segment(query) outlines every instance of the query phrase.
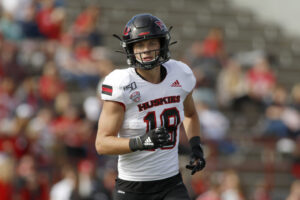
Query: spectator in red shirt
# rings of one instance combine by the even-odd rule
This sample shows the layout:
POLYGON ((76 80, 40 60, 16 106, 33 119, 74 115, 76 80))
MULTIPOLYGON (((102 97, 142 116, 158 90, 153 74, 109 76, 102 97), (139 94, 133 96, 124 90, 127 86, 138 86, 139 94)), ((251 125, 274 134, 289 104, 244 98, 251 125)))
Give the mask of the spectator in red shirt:
POLYGON ((90 138, 92 132, 92 128, 90 123, 81 119, 80 118, 80 114, 77 108, 71 106, 66 108, 62 114, 62 115, 53 120, 52 125, 54 133, 57 139, 61 141, 68 160, 73 163, 77 163, 79 159, 87 157, 87 150, 86 148, 90 138))
POLYGON ((77 41, 74 49, 74 56, 76 60, 80 62, 81 61, 90 61, 91 59, 91 57, 92 49, 87 40, 84 40, 82 39, 77 41))
POLYGON ((17 166, 16 173, 14 189, 15 189, 14 195, 15 199, 24 200, 49 200, 49 187, 47 182, 43 175, 42 175, 37 171, 37 167, 34 158, 30 155, 26 155, 21 158, 21 159, 17 166))
POLYGON ((42 35, 48 39, 52 39, 56 40, 60 39, 61 34, 64 20, 65 18, 65 14, 64 9, 60 7, 56 8, 54 6, 54 1, 52 0, 46 0, 41 3, 42 7, 36 16, 36 20, 40 31, 42 35))
POLYGON ((58 94, 64 90, 64 84, 60 79, 58 75, 58 72, 54 63, 50 62, 48 63, 47 63, 44 69, 43 74, 40 78, 39 83, 39 91, 41 98, 44 102, 49 103, 53 102, 53 101, 58 94))
POLYGON ((223 36, 221 31, 217 28, 212 28, 209 33, 207 37, 204 40, 202 46, 203 44, 203 56, 209 58, 221 58, 219 57, 223 56, 223 36))
POLYGON ((72 33, 75 38, 85 38, 89 42, 91 46, 95 46, 102 45, 101 37, 101 33, 97 29, 97 24, 99 17, 100 12, 100 8, 95 5, 91 5, 85 9, 76 19, 72 28, 72 33))
POLYGON ((249 94, 252 98, 260 100, 262 100, 266 97, 270 95, 274 86, 276 82, 276 78, 274 73, 270 67, 268 60, 265 58, 261 58, 256 61, 256 62, 252 68, 247 72, 247 77, 249 89, 249 94))
POLYGON ((222 31, 218 28, 212 28, 204 39, 203 41, 195 41, 185 56, 184 61, 189 65, 190 65, 193 70, 197 80, 197 87, 201 87, 214 88, 216 83, 216 78, 220 70, 224 64, 225 56, 224 46, 223 41, 223 35, 222 31))

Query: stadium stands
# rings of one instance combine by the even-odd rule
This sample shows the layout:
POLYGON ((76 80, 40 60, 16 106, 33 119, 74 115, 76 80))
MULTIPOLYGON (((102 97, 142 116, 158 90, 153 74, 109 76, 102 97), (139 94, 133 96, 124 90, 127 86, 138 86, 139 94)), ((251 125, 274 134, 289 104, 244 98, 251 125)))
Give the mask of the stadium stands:
MULTIPOLYGON (((18 170, 14 172, 7 172, 7 177, 0 173, 0 198, 10 200, 9 193, 15 187, 26 192, 26 185, 22 187, 23 180, 27 180, 28 176, 22 172, 23 166, 30 166, 29 174, 38 174, 36 182, 46 189, 39 193, 40 200, 46 200, 52 186, 63 178, 64 169, 79 166, 81 174, 85 172, 94 173, 103 181, 106 173, 115 175, 110 168, 115 169, 115 159, 95 155, 94 146, 95 131, 97 124, 97 115, 101 108, 95 102, 98 81, 113 69, 112 63, 118 68, 126 67, 124 55, 113 52, 120 49, 119 42, 111 34, 121 35, 126 22, 135 14, 148 12, 158 16, 169 26, 173 26, 172 35, 174 40, 179 42, 171 50, 174 58, 186 61, 192 46, 196 41, 203 42, 212 29, 217 28, 221 30, 225 56, 221 58, 221 67, 225 67, 224 60, 232 56, 240 62, 244 71, 251 69, 255 59, 263 52, 267 54, 271 65, 271 70, 276 76, 276 81, 290 91, 295 84, 300 82, 300 38, 291 38, 285 35, 283 29, 276 24, 261 24, 249 10, 238 9, 225 0, 153 0, 149 1, 133 0, 56 0, 66 13, 64 15, 58 10, 58 17, 64 18, 62 39, 55 42, 44 36, 28 40, 23 38, 9 40, 1 34, 0 39, 0 161, 0 170, 12 165, 18 170), (96 28, 100 30, 102 43, 92 48, 85 41, 98 41, 94 38, 82 38, 75 34, 74 23, 80 14, 91 5, 99 6, 100 13, 97 19, 96 28), (15 183, 5 185, 13 175, 17 176, 15 183), (90 162, 98 164, 95 168, 90 162), (82 163, 88 163, 86 169, 82 163)), ((269 105, 265 106, 263 110, 256 111, 252 104, 238 111, 226 106, 217 108, 229 121, 226 139, 230 143, 220 143, 206 139, 208 166, 202 174, 192 180, 199 183, 198 189, 191 183, 190 191, 194 199, 199 195, 196 191, 203 191, 199 185, 207 185, 208 180, 202 177, 220 173, 233 168, 239 176, 246 199, 251 199, 257 189, 265 188, 272 200, 282 200, 288 195, 291 183, 297 176, 297 165, 300 154, 293 145, 300 146, 296 139, 280 141, 278 137, 263 137, 262 128, 265 122, 265 112, 269 105)), ((182 149, 183 161, 189 153, 183 141, 182 149)), ((109 195, 111 188, 104 188, 102 183, 101 195, 109 195)), ((4 24, 4 12, 0 12, 2 31, 4 24)), ((200 89, 208 86, 199 81, 200 89)), ((216 94, 216 89, 212 85, 211 90, 216 94)), ((189 175, 185 181, 192 181, 189 175)), ((215 76, 219 76, 218 69, 215 76)), ((218 78, 213 77, 212 81, 218 78)))

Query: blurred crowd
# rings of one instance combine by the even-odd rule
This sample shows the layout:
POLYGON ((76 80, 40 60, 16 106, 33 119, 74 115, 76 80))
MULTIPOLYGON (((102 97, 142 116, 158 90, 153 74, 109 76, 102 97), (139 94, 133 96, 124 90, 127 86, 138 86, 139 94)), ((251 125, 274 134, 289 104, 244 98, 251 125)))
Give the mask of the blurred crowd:
MULTIPOLYGON (((1 0, 0 5, 0 181, 0 199, 7 200, 111 200, 111 194, 116 176, 116 157, 97 156, 94 146, 98 117, 101 111, 101 101, 97 95, 97 87, 102 78, 115 68, 112 62, 99 26, 101 11, 100 5, 88 5, 73 19, 67 18, 65 0, 1 0)), ((242 128, 254 137, 265 138, 276 138, 277 146, 276 151, 292 155, 291 161, 292 165, 291 173, 296 179, 300 179, 300 147, 299 143, 300 125, 300 82, 291 88, 287 88, 277 81, 276 67, 266 52, 258 52, 249 64, 247 55, 228 55, 223 39, 222 30, 213 27, 203 40, 195 41, 182 59, 193 69, 197 79, 197 87, 193 93, 202 126, 203 138, 207 146, 208 163, 213 163, 218 155, 230 156, 239 152, 241 147, 230 139, 232 127, 242 128)), ((246 199, 237 170, 223 169, 217 172, 209 169, 192 177, 187 178, 193 199, 202 200, 241 200, 246 199)), ((269 182, 258 182, 251 196, 255 200, 271 200, 269 182)), ((295 181, 291 186, 290 194, 287 200, 299 199, 299 181, 295 181)), ((182 155, 188 156, 187 142, 183 139, 181 146, 182 155)))
MULTIPOLYGON (((284 83, 278 81, 278 72, 279 64, 273 56, 264 51, 259 50, 231 53, 227 53, 222 30, 218 28, 211 28, 203 40, 195 41, 182 59, 186 63, 193 69, 197 82, 194 96, 202 128, 202 134, 208 149, 208 163, 213 163, 217 156, 223 155, 230 156, 246 150, 243 146, 251 145, 254 152, 256 148, 263 146, 263 154, 267 154, 267 163, 277 165, 275 159, 269 158, 278 155, 288 155, 288 171, 296 181, 300 176, 300 111, 300 82, 296 83, 289 88, 284 83), (237 139, 244 142, 236 142, 237 139)), ((220 177, 216 179, 215 174, 207 177, 213 180, 207 192, 199 191, 200 197, 196 200, 219 199, 245 199, 246 195, 242 191, 237 171, 225 169, 220 177), (231 187, 228 192, 226 187, 231 187)), ((251 199, 258 200, 272 200, 271 192, 274 178, 262 180, 257 184, 257 188, 250 192, 251 199)), ((272 167, 264 173, 272 175, 275 167, 272 167)), ((197 194, 197 189, 193 189, 197 194)))
POLYGON ((116 173, 115 163, 108 160, 116 160, 97 156, 94 147, 94 139, 97 126, 97 122, 101 107, 96 90, 99 80, 114 68, 108 57, 101 33, 97 28, 100 11, 98 6, 90 6, 83 10, 72 22, 67 25, 65 2, 61 0, 1 0, 0 34, 0 200, 21 200, 98 199, 110 199, 116 173))

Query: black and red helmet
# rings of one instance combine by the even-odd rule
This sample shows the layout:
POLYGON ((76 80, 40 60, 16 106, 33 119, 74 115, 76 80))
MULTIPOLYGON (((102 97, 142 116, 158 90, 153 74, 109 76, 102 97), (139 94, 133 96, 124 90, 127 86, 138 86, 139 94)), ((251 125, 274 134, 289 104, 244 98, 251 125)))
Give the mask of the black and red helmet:
POLYGON ((127 64, 133 67, 138 67, 149 70, 169 60, 170 58, 169 46, 170 44, 170 34, 168 29, 162 21, 158 18, 150 14, 138 14, 133 17, 126 25, 123 32, 121 44, 125 51, 127 55, 127 64), (140 41, 151 39, 156 38, 160 39, 160 48, 157 56, 155 60, 146 63, 144 62, 137 61, 135 55, 133 51, 133 44, 140 41))

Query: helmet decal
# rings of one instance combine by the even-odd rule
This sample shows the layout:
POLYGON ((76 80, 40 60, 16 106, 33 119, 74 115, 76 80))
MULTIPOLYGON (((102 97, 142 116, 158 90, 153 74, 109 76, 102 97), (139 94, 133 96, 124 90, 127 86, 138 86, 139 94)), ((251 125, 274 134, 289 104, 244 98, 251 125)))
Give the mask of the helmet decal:
POLYGON ((140 36, 141 36, 150 34, 149 30, 148 32, 142 32, 137 35, 140 36))
POLYGON ((131 29, 129 28, 131 27, 126 26, 123 32, 123 35, 127 36, 129 33, 131 29))
POLYGON ((155 24, 163 31, 165 31, 165 27, 163 23, 160 21, 155 21, 155 24))

